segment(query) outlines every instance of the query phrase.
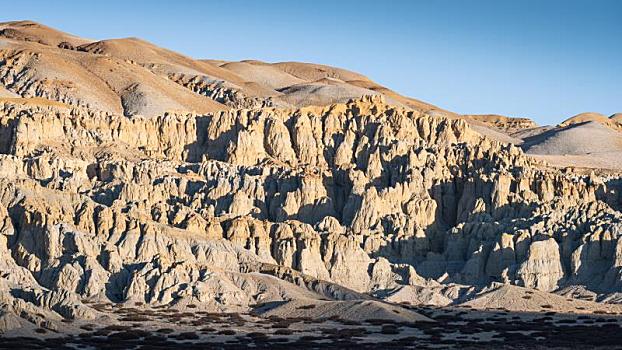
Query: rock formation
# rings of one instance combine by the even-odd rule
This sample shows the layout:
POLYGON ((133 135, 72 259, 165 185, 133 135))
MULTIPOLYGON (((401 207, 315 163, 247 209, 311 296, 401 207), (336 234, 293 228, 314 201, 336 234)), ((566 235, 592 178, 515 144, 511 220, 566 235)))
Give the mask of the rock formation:
POLYGON ((284 278, 277 271, 262 267, 272 265, 364 293, 378 293, 402 285, 423 285, 428 280, 481 287, 495 281, 548 291, 579 284, 602 296, 620 291, 619 265, 621 224, 619 179, 561 172, 527 157, 516 147, 487 139, 471 130, 465 121, 432 116, 388 104, 380 96, 328 106, 297 109, 270 108, 226 111, 206 115, 180 114, 130 118, 89 109, 5 102, 0 106, 2 142, 0 196, 2 218, 3 286, 21 292, 7 294, 12 304, 25 300, 68 317, 94 317, 80 300, 165 304, 202 303, 205 307, 244 308, 261 301, 284 298, 281 283, 259 278, 248 271, 284 278))
MULTIPOLYGON (((311 298, 336 301, 359 300, 342 306, 390 310, 376 301, 360 302, 376 297, 399 302, 461 303, 493 282, 561 293, 581 287, 583 297, 613 301, 622 290, 622 178, 616 173, 586 173, 556 168, 526 155, 518 146, 494 140, 478 132, 464 119, 410 106, 379 94, 328 105, 300 107, 266 96, 246 94, 225 83, 179 74, 166 75, 171 83, 222 104, 223 110, 207 112, 161 112, 147 105, 155 92, 141 84, 121 93, 119 106, 91 103, 85 96, 53 95, 42 82, 25 85, 15 67, 27 67, 36 55, 3 52, 0 80, 10 91, 54 100, 11 98, 0 100, 0 330, 17 328, 28 322, 52 329, 58 319, 101 317, 101 311, 89 305, 105 302, 177 307, 191 304, 211 311, 249 310, 260 303, 311 298)), ((63 41, 54 50, 97 52, 113 49, 106 45, 91 46, 63 41)), ((305 77, 293 64, 286 71, 305 77)), ((335 71, 333 79, 346 73, 335 71)))

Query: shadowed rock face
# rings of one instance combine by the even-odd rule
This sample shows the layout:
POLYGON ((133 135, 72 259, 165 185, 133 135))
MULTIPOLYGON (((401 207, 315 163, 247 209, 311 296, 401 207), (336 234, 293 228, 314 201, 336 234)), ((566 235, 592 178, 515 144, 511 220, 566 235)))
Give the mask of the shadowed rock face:
MULTIPOLYGON (((547 292, 613 302, 619 301, 622 290, 622 178, 618 175, 596 175, 556 169, 525 155, 518 147, 491 139, 473 130, 467 121, 422 104, 383 90, 358 74, 324 66, 290 63, 269 65, 261 62, 213 65, 194 61, 135 39, 90 44, 59 32, 43 41, 38 25, 27 22, 0 34, 14 46, 26 45, 30 50, 0 49, 0 81, 8 93, 36 99, 4 98, 0 102, 0 332, 31 325, 55 330, 61 319, 100 320, 110 314, 93 304, 115 303, 231 312, 256 310, 281 317, 326 314, 326 310, 349 310, 352 317, 423 320, 415 313, 377 300, 435 304, 504 305, 496 298, 520 298, 527 309, 533 288, 539 301, 567 299, 547 292), (89 75, 67 76, 65 81, 46 79, 41 63, 58 68, 58 58, 85 69, 76 57, 99 57, 86 69, 103 77, 87 89, 80 82, 89 75), (325 84, 334 96, 313 95, 317 84, 325 84), (357 87, 355 95, 373 94, 350 100, 345 80, 357 87), (195 103, 206 108, 192 113, 162 112, 169 109, 192 110, 195 103), (126 69, 116 73, 105 69, 110 63, 126 69), (306 106, 311 102, 339 101, 326 106, 306 106), (142 49, 124 50, 127 40, 142 49), (132 81, 144 73, 151 80, 132 81), (220 74, 230 80, 215 79, 209 74, 220 74), (265 92, 260 83, 277 90, 265 92)), ((514 131, 531 127, 530 120, 496 117, 495 128, 514 131)))
POLYGON ((461 285, 481 287, 495 281, 548 291, 580 284, 600 296, 620 292, 621 224, 619 178, 577 175, 552 169, 523 155, 521 149, 481 137, 464 122, 392 106, 379 96, 324 107, 236 110, 203 115, 169 114, 151 118, 122 116, 88 109, 7 102, 0 105, 2 143, 0 193, 0 254, 2 299, 11 311, 44 309, 64 317, 87 318, 98 315, 83 300, 173 305, 198 304, 206 308, 245 310, 260 302, 301 298, 358 299, 406 285, 422 286, 461 285))

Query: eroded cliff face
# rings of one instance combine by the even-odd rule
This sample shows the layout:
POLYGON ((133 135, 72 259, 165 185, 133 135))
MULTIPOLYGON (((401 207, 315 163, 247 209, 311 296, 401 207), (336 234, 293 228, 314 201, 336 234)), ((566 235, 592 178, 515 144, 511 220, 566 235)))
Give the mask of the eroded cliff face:
POLYGON ((480 287, 494 281, 550 291, 577 285, 600 296, 622 292, 622 224, 620 178, 578 174, 549 168, 525 156, 517 147, 489 140, 472 131, 463 120, 452 120, 387 105, 379 96, 326 107, 242 109, 206 115, 166 115, 152 118, 115 115, 78 108, 27 105, 10 102, 0 104, 0 252, 0 291, 6 308, 22 309, 33 303, 65 317, 92 317, 97 311, 83 304, 84 300, 162 304, 198 304, 219 309, 244 308, 263 301, 286 299, 294 293, 318 293, 341 299, 389 290, 401 285, 461 284, 480 287))

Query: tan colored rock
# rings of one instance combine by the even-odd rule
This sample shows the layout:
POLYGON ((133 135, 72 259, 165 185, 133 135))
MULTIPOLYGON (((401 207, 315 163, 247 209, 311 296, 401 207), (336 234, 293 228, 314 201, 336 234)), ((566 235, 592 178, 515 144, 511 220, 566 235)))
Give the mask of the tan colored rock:
POLYGON ((546 291, 552 291, 558 288, 560 283, 564 276, 564 272, 560 261, 559 248, 554 239, 550 239, 534 242, 530 245, 528 258, 519 268, 517 272, 518 277, 526 287, 546 291))
MULTIPOLYGON (((288 285, 316 289, 331 296, 337 285, 359 292, 388 293, 409 285, 400 297, 443 304, 462 295, 448 286, 454 281, 475 289, 494 281, 551 291, 575 283, 614 293, 620 286, 617 259, 618 224, 622 221, 614 178, 567 173, 547 168, 523 155, 520 149, 478 136, 463 122, 395 107, 376 97, 327 107, 222 111, 208 116, 185 114, 130 118, 86 109, 0 104, 2 133, 15 135, 5 147, 13 154, 0 156, 4 178, 0 181, 0 241, 6 258, 0 267, 12 272, 0 279, 41 290, 50 290, 67 296, 40 305, 73 316, 88 315, 75 300, 86 298, 106 301, 177 305, 200 303, 201 307, 240 310, 262 301, 283 300, 288 285)), ((339 289, 338 297, 351 295, 339 289)))

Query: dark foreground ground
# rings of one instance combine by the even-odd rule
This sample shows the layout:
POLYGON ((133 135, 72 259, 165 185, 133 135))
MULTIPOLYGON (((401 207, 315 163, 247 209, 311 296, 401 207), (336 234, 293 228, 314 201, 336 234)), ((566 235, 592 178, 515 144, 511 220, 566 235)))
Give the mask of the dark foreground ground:
POLYGON ((142 309, 122 307, 101 306, 115 315, 115 322, 65 322, 72 331, 65 334, 42 328, 36 329, 30 334, 7 334, 0 336, 0 349, 240 349, 244 348, 279 349, 442 349, 450 348, 471 349, 479 348, 510 349, 622 349, 622 319, 621 315, 599 314, 559 314, 552 312, 533 314, 520 314, 499 310, 489 311, 449 308, 440 309, 416 307, 417 311, 435 320, 434 323, 397 323, 380 320, 370 320, 359 322, 331 319, 322 321, 303 319, 262 318, 252 315, 236 314, 219 314, 203 312, 181 312, 170 309, 142 309))

